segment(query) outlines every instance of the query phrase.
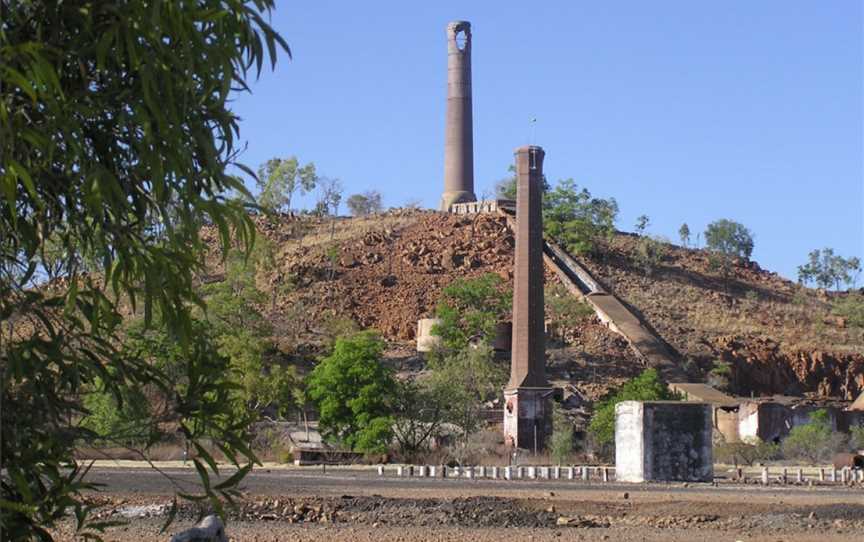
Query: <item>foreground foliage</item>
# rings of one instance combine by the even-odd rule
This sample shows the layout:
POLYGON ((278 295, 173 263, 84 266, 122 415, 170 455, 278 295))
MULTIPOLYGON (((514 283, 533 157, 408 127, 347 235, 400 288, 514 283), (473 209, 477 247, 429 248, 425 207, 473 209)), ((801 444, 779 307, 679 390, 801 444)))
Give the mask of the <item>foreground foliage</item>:
POLYGON ((811 413, 809 422, 792 428, 789 434, 781 443, 781 447, 784 458, 789 459, 804 460, 812 464, 829 461, 835 452, 845 451, 848 445, 848 436, 834 431, 831 425, 828 413, 824 408, 811 413))
POLYGON ((467 347, 471 340, 481 340, 490 345, 494 338, 497 324, 510 310, 512 293, 506 289, 502 278, 496 274, 490 273, 474 279, 458 279, 444 289, 436 309, 436 316, 442 321, 433 327, 432 332, 441 337, 445 349, 451 352, 457 352, 467 347))
POLYGON ((208 506, 221 511, 219 496, 228 496, 248 467, 221 484, 211 484, 208 471, 217 467, 200 442, 211 437, 230 460, 249 464, 256 459, 246 445, 246 419, 232 412, 229 368, 209 336, 194 325, 190 307, 201 302, 193 288, 195 276, 203 270, 203 245, 198 232, 204 223, 216 224, 223 249, 227 249, 232 235, 242 249, 251 245, 254 231, 245 206, 223 194, 246 194, 243 181, 225 172, 235 162, 238 122, 227 103, 232 87, 243 90, 250 70, 258 70, 286 44, 261 16, 275 4, 272 0, 175 2, 63 2, 2 0, 0 34, 0 253, 0 367, 2 371, 2 482, 0 527, 5 540, 49 539, 48 529, 67 511, 74 511, 80 534, 93 533, 80 492, 89 486, 71 456, 74 444, 99 439, 99 434, 76 422, 88 413, 80 394, 96 389, 113 397, 119 409, 136 389, 156 388, 172 399, 159 426, 175 428, 193 447, 208 506), (120 348, 119 324, 128 310, 141 312, 145 329, 160 326, 183 353, 175 376, 120 348), (33 287, 49 279, 50 287, 33 287))

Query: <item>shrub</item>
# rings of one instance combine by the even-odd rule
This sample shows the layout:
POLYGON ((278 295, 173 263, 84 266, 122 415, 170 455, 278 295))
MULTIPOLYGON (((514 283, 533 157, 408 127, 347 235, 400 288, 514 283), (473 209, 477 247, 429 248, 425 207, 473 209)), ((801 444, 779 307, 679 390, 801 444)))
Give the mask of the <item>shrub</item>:
POLYGON ((320 415, 319 422, 323 435, 331 441, 339 442, 353 450, 370 453, 377 453, 386 450, 392 436, 392 404, 396 384, 391 372, 380 361, 383 348, 383 343, 377 334, 371 331, 364 331, 348 337, 337 339, 332 354, 322 360, 309 376, 308 387, 309 396, 317 405, 320 415))
POLYGON ((864 295, 857 293, 851 293, 834 301, 832 309, 834 314, 843 318, 846 320, 847 325, 857 327, 864 327, 864 295))
POLYGON ((775 459, 779 456, 780 448, 778 444, 763 441, 757 438, 732 443, 722 442, 719 443, 714 446, 714 458, 716 462, 736 465, 743 464, 750 466, 757 462, 767 461, 775 459))
POLYGON ((806 460, 811 464, 815 464, 829 460, 833 454, 846 448, 847 442, 847 436, 832 430, 827 411, 822 409, 810 413, 810 422, 794 427, 781 445, 783 455, 785 459, 806 460))
POLYGON ((621 388, 605 398, 598 404, 588 429, 596 446, 603 448, 614 444, 615 428, 615 406, 622 401, 632 400, 643 401, 666 400, 678 400, 678 396, 669 390, 666 384, 662 382, 656 369, 650 368, 642 372, 639 376, 628 381, 621 388))
POLYGON ((573 424, 565 415, 561 407, 557 403, 553 403, 553 433, 549 445, 549 450, 552 460, 559 465, 566 463, 572 455, 574 450, 574 435, 573 424))
POLYGON ((643 236, 638 240, 634 257, 634 262, 645 274, 650 276, 659 266, 666 254, 667 251, 664 240, 649 236, 643 236))
POLYGON ((459 279, 444 288, 436 309, 436 315, 442 321, 433 327, 433 334, 440 336, 445 347, 451 351, 458 351, 467 347, 471 338, 480 336, 490 342, 495 333, 495 329, 501 317, 509 311, 511 304, 511 293, 507 290, 501 277, 493 273, 489 273, 474 279, 459 279))

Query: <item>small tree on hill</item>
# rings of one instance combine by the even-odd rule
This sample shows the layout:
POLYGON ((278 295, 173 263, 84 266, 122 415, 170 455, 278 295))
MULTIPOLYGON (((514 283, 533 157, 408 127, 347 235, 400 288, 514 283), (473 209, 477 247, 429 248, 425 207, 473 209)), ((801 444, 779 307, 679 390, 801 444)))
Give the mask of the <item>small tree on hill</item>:
POLYGON ((689 226, 685 223, 683 223, 678 231, 680 241, 684 247, 688 247, 690 240, 690 231, 689 226))
POLYGON ((636 232, 643 236, 645 232, 650 224, 650 218, 646 215, 640 215, 637 219, 635 226, 636 232))
POLYGON ((393 416, 393 403, 396 384, 391 371, 380 362, 384 345, 379 336, 373 331, 364 331, 351 336, 337 339, 332 354, 321 361, 309 376, 307 389, 310 397, 316 404, 320 414, 319 423, 323 434, 328 440, 340 443, 352 450, 369 453, 377 453, 385 450, 392 436, 393 416))
POLYGON ((286 159, 276 158, 271 159, 259 167, 257 183, 259 188, 258 205, 267 212, 290 212, 293 195, 299 190, 302 195, 314 189, 318 180, 314 163, 309 163, 301 167, 297 158, 293 156, 286 159))
POLYGON ((601 452, 608 452, 614 443, 615 431, 615 406, 622 401, 634 400, 638 401, 677 400, 678 396, 669 390, 666 384, 662 382, 656 369, 650 368, 644 371, 638 376, 628 381, 619 389, 613 392, 597 404, 594 415, 590 422, 588 430, 595 443, 601 447, 601 452))
POLYGON ((359 217, 380 212, 382 208, 382 201, 380 192, 373 190, 358 194, 353 194, 347 199, 346 203, 352 216, 359 217))
POLYGON ((479 337, 490 343, 495 334, 496 327, 502 315, 506 314, 511 305, 511 292, 506 289, 500 275, 489 273, 473 279, 458 279, 444 288, 436 309, 436 315, 442 322, 433 326, 432 333, 441 337, 445 348, 450 351, 460 351, 467 347, 471 339, 479 337))
POLYGON ((834 254, 834 250, 830 248, 810 251, 808 263, 798 267, 798 279, 800 283, 814 283, 823 288, 827 289, 833 287, 838 291, 841 287, 844 282, 848 287, 853 287, 858 274, 861 270, 861 260, 856 257, 846 258, 834 254))

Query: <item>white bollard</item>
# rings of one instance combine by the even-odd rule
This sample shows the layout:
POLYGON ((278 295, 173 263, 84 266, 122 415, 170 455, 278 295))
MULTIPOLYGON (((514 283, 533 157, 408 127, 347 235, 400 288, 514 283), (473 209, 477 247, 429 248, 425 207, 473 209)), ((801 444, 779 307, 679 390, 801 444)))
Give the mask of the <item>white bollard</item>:
POLYGON ((575 476, 574 477, 574 473, 575 469, 571 466, 572 467, 566 467, 565 470, 566 476, 568 480, 573 480, 575 476))
POLYGON ((523 479, 525 475, 525 471, 524 467, 520 466, 517 466, 515 472, 515 477, 518 479, 523 479))
POLYGON ((781 479, 782 483, 785 484, 788 482, 788 477, 787 468, 784 467, 782 470, 782 474, 781 479))
POLYGON ((494 466, 490 468, 490 477, 493 479, 498 479, 499 475, 497 466, 494 466))
POLYGON ((468 466, 470 467, 466 467, 465 472, 465 477, 468 479, 474 479, 474 467, 468 466))
POLYGON ((536 479, 537 477, 537 468, 533 466, 530 466, 526 469, 528 469, 528 478, 531 479, 536 479))
POLYGON ((604 482, 608 482, 609 480, 609 469, 603 466, 602 471, 602 481, 604 482))
POLYGON ((404 470, 403 466, 399 465, 401 466, 397 466, 397 475, 398 477, 402 477, 404 472, 404 470))
POLYGON ((831 477, 830 481, 832 482, 836 482, 838 481, 837 470, 836 468, 832 468, 830 471, 831 477))
POLYGON ((844 468, 840 470, 840 481, 845 484, 847 481, 847 470, 844 466, 844 468))
POLYGON ((589 467, 583 465, 582 470, 582 480, 584 481, 588 481, 589 479, 589 467))
POLYGON ((761 480, 763 485, 768 485, 769 481, 769 472, 767 467, 763 467, 762 472, 761 480))
POLYGON ((478 475, 477 473, 478 478, 485 478, 487 475, 485 466, 481 466, 477 469, 479 470, 478 475))
POLYGON ((819 472, 818 473, 820 482, 824 482, 825 480, 825 472, 824 468, 819 468, 819 472))
POLYGON ((429 471, 429 476, 434 478, 435 476, 436 478, 437 471, 436 466, 433 465, 428 467, 429 471))
POLYGON ((803 470, 799 468, 798 470, 797 468, 796 479, 797 483, 803 483, 804 481, 803 470))
POLYGON ((549 477, 549 468, 547 467, 540 467, 539 470, 539 475, 538 477, 542 479, 548 479, 549 477))
POLYGON ((552 478, 558 480, 556 479, 560 479, 561 470, 560 466, 557 466, 552 468, 552 478))
POLYGON ((512 467, 508 466, 507 466, 505 467, 504 468, 504 476, 505 480, 511 480, 513 476, 513 471, 512 467))
POLYGON ((459 478, 461 475, 461 470, 460 466, 456 466, 452 468, 452 477, 455 478, 459 478))
POLYGON ((379 465, 377 468, 378 475, 380 476, 384 476, 384 469, 383 465, 379 465))

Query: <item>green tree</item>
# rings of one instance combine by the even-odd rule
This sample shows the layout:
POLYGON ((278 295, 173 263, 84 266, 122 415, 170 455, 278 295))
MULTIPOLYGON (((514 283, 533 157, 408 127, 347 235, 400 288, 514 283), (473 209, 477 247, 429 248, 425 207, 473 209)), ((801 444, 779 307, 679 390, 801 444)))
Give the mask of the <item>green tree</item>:
POLYGON ((830 248, 811 251, 808 256, 809 260, 807 264, 798 267, 798 281, 803 284, 812 282, 825 289, 833 287, 839 291, 843 283, 850 287, 854 286, 855 279, 861 270, 861 263, 858 257, 845 258, 834 254, 834 250, 830 248))
POLYGON ((754 246, 752 233, 742 224, 726 219, 720 219, 708 225, 704 234, 706 246, 711 253, 711 265, 720 271, 723 277, 725 286, 728 290, 728 279, 731 274, 733 262, 737 258, 750 259, 754 246))
POLYGON ((811 413, 809 422, 792 428, 789 434, 781 443, 781 448, 783 455, 786 459, 802 459, 814 464, 829 460, 833 454, 846 448, 846 439, 845 435, 835 432, 832 428, 827 410, 821 409, 811 413))
POLYGON ((686 223, 683 223, 678 231, 680 241, 684 247, 688 247, 690 240, 690 235, 691 235, 689 227, 686 223))
POLYGON ((431 438, 438 433, 441 425, 444 421, 450 405, 446 403, 447 395, 440 393, 426 382, 408 380, 397 383, 394 405, 394 436, 399 445, 400 451, 405 459, 409 459, 419 452, 427 448, 431 438))
POLYGON ((301 166, 298 160, 294 155, 286 159, 278 158, 270 159, 259 167, 257 182, 259 193, 257 200, 259 206, 267 212, 290 212, 293 195, 299 190, 302 195, 311 191, 316 187, 318 179, 314 162, 301 166))
MULTIPOLYGON (((79 535, 92 534, 87 505, 79 496, 88 486, 73 458, 73 444, 98 437, 74 422, 86 412, 79 397, 98 383, 120 402, 127 391, 150 385, 173 391, 172 421, 194 446, 204 437, 214 438, 230 461, 255 461, 246 445, 245 420, 231 416, 225 399, 230 389, 220 357, 193 326, 189 306, 197 301, 192 278, 204 268, 204 244, 198 233, 204 222, 217 225, 221 246, 249 246, 255 231, 243 204, 225 194, 247 194, 241 179, 228 173, 236 163, 239 122, 227 103, 232 89, 248 90, 247 80, 288 45, 265 21, 273 0, 215 2, 123 2, 56 2, 3 0, 0 32, 0 237, 0 369, 2 376, 2 416, 0 529, 7 540, 49 539, 48 530, 68 511, 75 511, 79 535), (142 360, 120 357, 117 331, 128 306, 143 312, 146 325, 163 325, 184 351, 182 386, 142 360), (33 288, 47 265, 63 280, 47 288, 33 288), (49 263, 43 251, 47 238, 64 257, 49 263)), ((216 468, 205 448, 199 448, 195 461, 211 506, 221 512, 220 496, 229 496, 247 468, 220 485, 210 485, 206 470, 216 468)))
POLYGON ((332 354, 322 360, 309 375, 307 387, 309 396, 316 404, 320 415, 319 422, 323 435, 331 441, 340 443, 352 450, 370 453, 385 451, 393 435, 393 405, 396 383, 391 372, 380 362, 384 345, 376 332, 364 331, 351 336, 337 339, 332 354))
POLYGON ((593 198, 586 188, 579 190, 573 179, 566 179, 559 182, 557 186, 545 194, 543 204, 544 233, 576 254, 585 254, 597 251, 601 243, 610 239, 615 233, 615 223, 618 212, 618 205, 614 198, 605 199, 593 198))
POLYGON ((714 457, 716 462, 736 465, 743 464, 751 466, 756 462, 774 460, 779 456, 780 447, 778 444, 763 441, 757 438, 753 438, 738 442, 721 442, 714 445, 714 457))
POLYGON ((446 405, 445 420, 459 427, 461 431, 458 446, 465 446, 468 442, 468 436, 478 431, 485 423, 481 415, 483 402, 495 397, 505 384, 508 376, 506 366, 494 362, 492 348, 484 343, 435 358, 430 361, 431 374, 427 385, 439 404, 446 405))
POLYGON ((645 232, 650 224, 650 218, 646 215, 640 215, 637 219, 635 226, 636 232, 643 236, 645 232))
POLYGON ((517 196, 517 183, 515 166, 512 163, 508 168, 509 175, 495 183, 494 191, 497 198, 515 201, 517 196))
POLYGON ((353 194, 347 199, 346 203, 352 216, 358 217, 381 212, 382 206, 382 198, 380 192, 372 190, 359 194, 353 194))
POLYGON ((442 322, 433 326, 432 333, 441 337, 445 348, 450 351, 458 351, 467 347, 471 339, 479 337, 489 343, 494 336, 496 327, 502 316, 509 312, 511 305, 511 292, 505 289, 504 282, 498 274, 489 273, 473 279, 458 279, 443 289, 441 297, 436 308, 436 315, 442 322))
POLYGON ((666 384, 662 382, 656 369, 650 368, 645 370, 638 376, 628 381, 619 389, 611 393, 597 404, 588 429, 593 438, 595 443, 602 447, 610 446, 614 443, 615 431, 615 407, 619 402, 632 400, 639 401, 674 400, 678 399, 677 395, 670 391, 666 384))

